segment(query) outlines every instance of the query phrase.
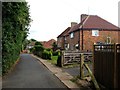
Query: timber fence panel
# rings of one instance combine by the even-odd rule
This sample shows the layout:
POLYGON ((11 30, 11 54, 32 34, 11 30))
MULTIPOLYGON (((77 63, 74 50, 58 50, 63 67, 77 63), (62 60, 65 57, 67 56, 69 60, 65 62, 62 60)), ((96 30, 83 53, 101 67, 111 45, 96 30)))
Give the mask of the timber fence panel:
POLYGON ((103 85, 108 88, 113 88, 120 87, 119 84, 120 86, 120 44, 114 45, 116 44, 107 44, 103 45, 94 45, 94 74, 96 78, 97 81, 103 85))

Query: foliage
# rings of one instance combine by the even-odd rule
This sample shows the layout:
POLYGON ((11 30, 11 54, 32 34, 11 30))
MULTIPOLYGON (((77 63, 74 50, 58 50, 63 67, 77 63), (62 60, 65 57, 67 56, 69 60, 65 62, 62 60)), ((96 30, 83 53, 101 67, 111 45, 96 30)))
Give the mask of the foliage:
POLYGON ((30 40, 26 39, 25 39, 23 43, 23 48, 22 46, 23 49, 21 50, 24 50, 28 47, 26 46, 30 44, 30 40))
POLYGON ((29 39, 33 42, 36 42, 38 40, 33 39, 29 39))
POLYGON ((52 46, 53 50, 53 51, 57 50, 57 46, 56 42, 53 42, 52 46))
POLYGON ((40 45, 35 45, 34 48, 35 48, 33 52, 34 52, 34 54, 41 57, 42 55, 43 50, 44 52, 44 47, 40 45))
POLYGON ((36 41, 35 44, 35 45, 39 45, 43 46, 40 42, 36 41))
POLYGON ((19 56, 20 52, 22 48, 22 45, 24 41, 27 36, 29 29, 29 24, 31 20, 29 14, 29 7, 26 2, 3 2, 2 5, 2 37, 3 35, 2 40, 2 68, 3 69, 2 72, 3 74, 7 72, 12 66, 15 62, 19 56))
POLYGON ((60 51, 58 49, 57 51, 53 51, 53 56, 59 56, 60 55, 60 51))
POLYGON ((51 60, 52 58, 52 51, 50 51, 46 49, 45 49, 42 54, 42 58, 44 59, 48 59, 51 60))
POLYGON ((53 63, 51 64, 57 65, 57 62, 58 56, 52 56, 51 58, 52 60, 47 61, 51 63, 53 63))
POLYGON ((33 48, 30 48, 30 53, 33 53, 35 50, 34 46, 33 48))

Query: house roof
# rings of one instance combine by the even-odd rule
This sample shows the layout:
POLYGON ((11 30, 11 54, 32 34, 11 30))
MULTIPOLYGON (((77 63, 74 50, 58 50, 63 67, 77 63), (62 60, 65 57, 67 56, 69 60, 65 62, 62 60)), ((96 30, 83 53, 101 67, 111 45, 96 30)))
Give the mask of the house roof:
POLYGON ((61 33, 57 38, 65 36, 70 34, 68 33, 71 27, 69 27, 61 33))
POLYGON ((48 41, 45 41, 41 42, 44 47, 47 48, 52 48, 52 44, 57 41, 53 39, 52 39, 48 41))
POLYGON ((72 28, 70 29, 69 33, 72 32, 73 32, 79 29, 96 29, 109 30, 118 30, 119 28, 111 23, 107 21, 96 15, 89 15, 85 20, 76 25, 72 28))

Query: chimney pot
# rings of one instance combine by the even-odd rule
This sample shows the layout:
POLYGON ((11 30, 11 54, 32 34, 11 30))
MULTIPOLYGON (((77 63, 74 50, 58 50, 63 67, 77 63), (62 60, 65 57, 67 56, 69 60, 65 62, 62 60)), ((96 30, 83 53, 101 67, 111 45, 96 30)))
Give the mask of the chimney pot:
POLYGON ((75 22, 71 22, 71 27, 75 26, 77 23, 75 22))
POLYGON ((82 21, 86 19, 88 15, 86 14, 81 14, 81 21, 82 21))

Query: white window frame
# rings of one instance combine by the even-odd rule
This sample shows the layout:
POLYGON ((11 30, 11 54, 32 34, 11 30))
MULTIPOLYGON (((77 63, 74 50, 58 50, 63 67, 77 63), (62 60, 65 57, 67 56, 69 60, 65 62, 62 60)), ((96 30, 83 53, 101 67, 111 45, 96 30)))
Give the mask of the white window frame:
POLYGON ((99 30, 92 30, 92 36, 96 36, 95 37, 99 36, 99 30))
POLYGON ((74 32, 73 32, 71 33, 70 34, 70 38, 74 38, 74 32))

